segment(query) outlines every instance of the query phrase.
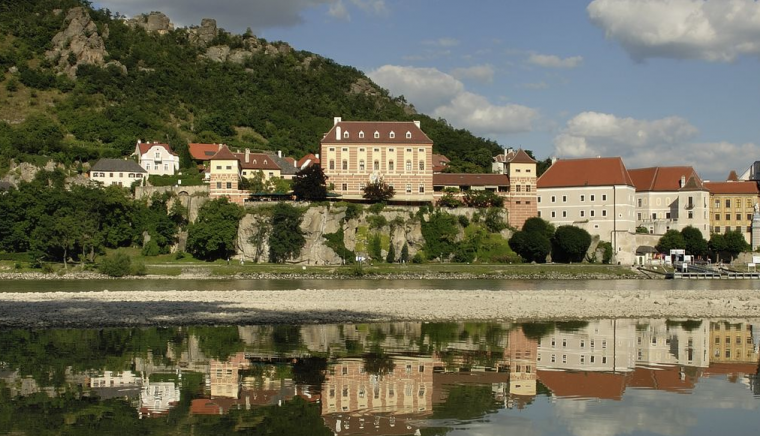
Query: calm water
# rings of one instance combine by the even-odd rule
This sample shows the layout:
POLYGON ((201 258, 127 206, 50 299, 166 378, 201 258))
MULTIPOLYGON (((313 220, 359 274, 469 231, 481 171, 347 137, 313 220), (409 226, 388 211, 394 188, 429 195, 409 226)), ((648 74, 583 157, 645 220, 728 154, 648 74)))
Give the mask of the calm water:
MULTIPOLYGON (((27 435, 222 435, 226 434, 339 435, 757 435, 760 428, 760 379, 758 375, 760 320, 685 320, 641 319, 535 323, 399 323, 291 326, 245 326, 109 329, 0 330, 0 434, 27 435)), ((230 289, 278 288, 280 281, 231 283, 230 289)), ((116 290, 123 282, 93 283, 116 290)), ((200 289, 213 284, 200 281, 188 287, 200 289)), ((145 284, 146 289, 161 289, 159 282, 145 284)), ((55 283, 57 290, 69 284, 55 283)), ((318 287, 312 281, 303 287, 318 287)))

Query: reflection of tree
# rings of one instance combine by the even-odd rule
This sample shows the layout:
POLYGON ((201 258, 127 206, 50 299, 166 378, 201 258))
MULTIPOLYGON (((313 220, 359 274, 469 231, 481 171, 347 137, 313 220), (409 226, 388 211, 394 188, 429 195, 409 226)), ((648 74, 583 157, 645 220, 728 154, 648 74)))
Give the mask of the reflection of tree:
POLYGON ((315 357, 310 357, 308 358, 299 358, 293 365, 293 379, 295 383, 299 385, 302 384, 308 385, 319 391, 325 379, 325 375, 327 368, 327 361, 325 358, 315 357))
POLYGON ((522 330, 525 336, 529 339, 535 340, 539 340, 545 336, 551 334, 555 328, 554 323, 521 323, 522 330))
POLYGON ((448 396, 444 402, 433 407, 433 419, 445 419, 468 420, 479 419, 490 413, 494 413, 499 409, 500 405, 494 397, 490 385, 452 385, 448 386, 448 396))
POLYGON ((702 320, 695 320, 675 321, 667 319, 666 322, 666 326, 671 327, 680 327, 684 330, 690 332, 695 330, 702 326, 702 320))
POLYGON ((300 326, 288 325, 278 325, 273 327, 272 338, 273 345, 275 351, 280 354, 285 354, 297 351, 302 347, 301 328, 300 326))
POLYGON ((272 407, 268 409, 269 413, 264 418, 260 425, 256 426, 249 434, 257 436, 262 435, 317 436, 331 436, 333 433, 326 427, 322 418, 319 406, 315 404, 311 404, 299 397, 295 397, 294 399, 283 404, 282 407, 272 407))
POLYGON ((562 332, 568 332, 570 333, 579 331, 587 327, 589 323, 586 321, 576 320, 571 321, 559 321, 555 323, 556 329, 562 332))
POLYGON ((199 346, 204 353, 208 356, 225 362, 231 355, 243 350, 244 344, 240 338, 237 327, 231 326, 199 326, 189 328, 189 334, 196 336, 199 342, 199 346))
POLYGON ((371 352, 363 356, 364 368, 366 372, 373 375, 384 376, 391 372, 395 367, 392 357, 384 353, 384 351, 378 346, 373 346, 371 352))

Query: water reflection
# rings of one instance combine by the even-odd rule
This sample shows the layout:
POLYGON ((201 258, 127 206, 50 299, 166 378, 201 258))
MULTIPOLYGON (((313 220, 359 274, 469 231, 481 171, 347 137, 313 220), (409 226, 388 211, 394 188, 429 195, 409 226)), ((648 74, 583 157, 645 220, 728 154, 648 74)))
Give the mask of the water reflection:
POLYGON ((336 434, 340 435, 397 434, 437 434, 478 431, 489 434, 520 430, 535 434, 617 434, 637 429, 657 434, 705 434, 726 416, 725 424, 739 434, 760 424, 759 324, 753 321, 625 319, 536 323, 401 323, 293 326, 254 326, 83 330, 0 330, 0 434, 92 434, 121 433, 128 427, 141 434, 336 434), (675 422, 659 422, 654 416, 664 409, 680 409, 676 432, 665 430, 675 422), (647 418, 632 422, 633 411, 647 418))

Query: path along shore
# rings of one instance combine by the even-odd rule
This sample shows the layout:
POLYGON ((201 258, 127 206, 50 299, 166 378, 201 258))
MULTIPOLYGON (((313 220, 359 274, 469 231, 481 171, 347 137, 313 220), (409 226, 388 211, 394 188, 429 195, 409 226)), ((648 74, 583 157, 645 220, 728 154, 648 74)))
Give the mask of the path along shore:
MULTIPOLYGON (((215 324, 283 324, 412 321, 431 321, 498 320, 513 321, 608 318, 760 318, 760 290, 665 291, 516 290, 504 291, 476 290, 384 289, 380 280, 377 289, 311 289, 276 291, 250 290, 188 291, 132 291, 0 293, 0 328, 25 327, 92 327, 215 324)), ((610 281, 610 288, 614 288, 614 281, 610 281)))

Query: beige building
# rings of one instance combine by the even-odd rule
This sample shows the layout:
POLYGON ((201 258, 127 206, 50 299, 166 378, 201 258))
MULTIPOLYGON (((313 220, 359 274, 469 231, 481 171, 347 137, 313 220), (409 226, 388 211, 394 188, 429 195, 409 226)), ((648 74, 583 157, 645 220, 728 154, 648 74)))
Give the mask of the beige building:
POLYGON ((611 242, 616 253, 620 251, 617 242, 617 233, 633 233, 636 227, 635 206, 635 187, 621 158, 595 158, 558 160, 537 180, 538 192, 538 216, 550 222, 556 226, 571 225, 585 229, 592 235, 598 235, 602 240, 611 242))
POLYGON ((234 203, 242 204, 249 194, 238 189, 241 176, 240 160, 233 154, 226 145, 223 145, 216 154, 209 159, 209 198, 214 199, 222 197, 227 197, 234 203))
POLYGON ((693 168, 689 166, 678 166, 674 167, 657 167, 627 170, 636 188, 636 226, 645 228, 651 234, 661 235, 672 229, 679 231, 688 226, 693 226, 701 231, 705 239, 709 239, 710 232, 709 215, 709 192, 693 168))
POLYGON ((144 179, 148 177, 147 171, 134 161, 121 159, 106 159, 104 158, 95 163, 89 173, 90 179, 105 186, 118 185, 116 186, 130 187, 136 182, 142 183, 144 179))
POLYGON ((760 198, 760 189, 757 181, 728 181, 726 182, 706 182, 705 186, 709 191, 710 225, 712 233, 724 234, 729 230, 738 230, 743 234, 747 243, 751 243, 751 229, 755 206, 760 198))
POLYGON ((383 181, 394 188, 395 194, 392 200, 411 202, 431 202, 433 198, 433 143, 421 129, 419 122, 390 122, 344 121, 339 117, 335 117, 332 129, 324 137, 321 144, 320 163, 328 179, 328 183, 334 186, 334 192, 346 199, 362 199, 363 190, 366 185, 378 181, 383 181))

